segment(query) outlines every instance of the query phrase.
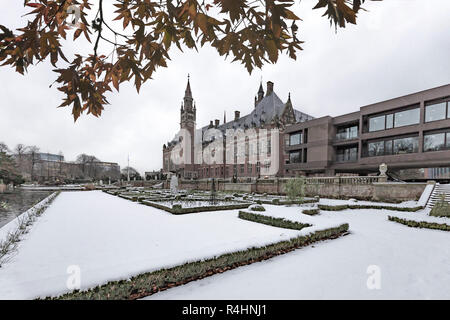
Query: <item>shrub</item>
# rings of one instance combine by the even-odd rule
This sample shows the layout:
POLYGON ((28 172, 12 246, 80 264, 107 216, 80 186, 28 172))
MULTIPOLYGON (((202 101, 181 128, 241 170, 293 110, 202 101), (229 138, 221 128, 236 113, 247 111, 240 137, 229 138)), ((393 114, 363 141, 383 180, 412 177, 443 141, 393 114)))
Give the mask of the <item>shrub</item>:
POLYGON ((446 201, 445 200, 445 194, 441 194, 440 196, 440 200, 437 202, 435 204, 430 213, 431 216, 442 217, 450 217, 450 204, 446 201))
POLYGON ((315 215, 319 213, 319 209, 315 208, 316 209, 306 209, 302 210, 303 215, 304 214, 311 215, 315 215))
POLYGON ((286 193, 289 199, 293 201, 298 199, 298 200, 302 201, 305 195, 306 180, 303 176, 299 178, 296 178, 290 179, 286 182, 285 187, 286 193))
POLYGON ((392 216, 388 216, 388 220, 391 221, 403 224, 409 227, 434 229, 445 231, 450 231, 450 225, 448 225, 444 223, 441 224, 433 222, 419 221, 410 220, 404 219, 397 217, 392 216))
POLYGON ((272 203, 276 205, 278 205, 280 202, 280 200, 276 198, 272 200, 272 203))
POLYGON ((413 212, 423 209, 422 207, 398 207, 394 206, 372 205, 334 205, 336 206, 330 205, 326 205, 320 204, 319 203, 318 208, 325 211, 339 211, 349 209, 376 209, 380 210, 383 209, 396 211, 413 212))
POLYGON ((261 205, 253 205, 248 208, 252 211, 266 211, 266 209, 261 205))
POLYGON ((238 217, 242 219, 259 223, 270 225, 276 227, 284 228, 288 229, 299 230, 304 229, 302 228, 313 226, 310 224, 305 224, 288 220, 281 218, 276 218, 259 214, 252 213, 244 211, 239 211, 238 217))

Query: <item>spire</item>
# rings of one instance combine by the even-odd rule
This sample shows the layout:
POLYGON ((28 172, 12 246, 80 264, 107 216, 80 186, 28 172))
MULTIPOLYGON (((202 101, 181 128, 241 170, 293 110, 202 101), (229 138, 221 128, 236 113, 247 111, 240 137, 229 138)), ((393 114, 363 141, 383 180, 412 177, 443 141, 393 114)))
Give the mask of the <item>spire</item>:
POLYGON ((224 109, 224 125, 226 122, 226 112, 224 109))
POLYGON ((264 91, 263 89, 262 82, 261 80, 260 85, 258 92, 258 102, 262 100, 264 96, 264 91))
POLYGON ((190 76, 188 73, 188 79, 187 86, 185 92, 185 98, 188 97, 188 98, 192 98, 192 94, 190 86, 190 76))
POLYGON ((290 91, 288 95, 288 101, 287 99, 286 105, 288 105, 292 106, 291 98, 290 95, 290 91))

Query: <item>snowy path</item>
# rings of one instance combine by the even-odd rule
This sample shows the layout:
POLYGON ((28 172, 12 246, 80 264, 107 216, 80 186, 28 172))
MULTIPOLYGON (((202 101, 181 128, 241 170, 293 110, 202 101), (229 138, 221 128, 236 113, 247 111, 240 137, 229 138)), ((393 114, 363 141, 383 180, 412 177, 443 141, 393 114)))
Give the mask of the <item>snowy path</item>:
MULTIPOLYGON (((147 299, 433 299, 450 299, 450 232, 411 228, 387 220, 387 215, 398 215, 397 212, 382 210, 346 210, 341 212, 321 212, 319 216, 298 218, 303 221, 313 221, 317 219, 323 221, 344 221, 349 223, 351 234, 339 239, 328 241, 262 262, 243 267, 174 288, 149 297, 147 299), (381 289, 368 290, 366 282, 369 276, 367 269, 369 265, 376 265, 380 268, 381 289)), ((298 217, 295 208, 284 208, 276 210, 271 206, 266 206, 269 210, 266 214, 291 218, 298 217)), ((424 214, 415 213, 410 215, 417 218, 424 214)), ((410 213, 402 213, 401 216, 406 216, 410 213)))
POLYGON ((161 210, 129 201, 98 191, 90 192, 62 192, 48 209, 34 224, 31 230, 19 244, 18 249, 10 261, 0 268, 0 299, 26 299, 63 293, 68 291, 66 283, 69 277, 67 269, 70 265, 79 266, 81 273, 81 288, 88 288, 112 280, 123 279, 143 272, 155 270, 255 246, 263 245, 291 238, 301 233, 307 233, 315 228, 307 228, 301 231, 287 230, 241 220, 236 217, 238 210, 200 213, 176 216, 161 210))

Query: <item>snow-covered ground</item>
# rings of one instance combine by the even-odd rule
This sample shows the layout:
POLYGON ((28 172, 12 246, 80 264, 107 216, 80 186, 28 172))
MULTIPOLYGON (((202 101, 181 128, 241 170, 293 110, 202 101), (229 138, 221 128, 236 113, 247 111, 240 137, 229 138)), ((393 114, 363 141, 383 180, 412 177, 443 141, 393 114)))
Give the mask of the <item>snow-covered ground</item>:
POLYGON ((265 245, 311 232, 316 226, 298 231, 282 229, 242 220, 237 217, 238 210, 200 213, 179 216, 151 207, 143 205, 98 191, 89 192, 62 192, 42 216, 37 219, 30 231, 20 243, 12 259, 0 268, 0 299, 26 299, 59 294, 69 291, 66 284, 71 274, 67 273, 70 266, 76 266, 68 271, 73 272, 79 267, 81 272, 81 288, 86 289, 110 280, 125 279, 132 275, 185 263, 255 246, 265 245))
MULTIPOLYGON (((317 224, 349 222, 351 234, 341 238, 323 242, 280 256, 262 262, 256 263, 161 292, 147 299, 450 299, 450 232, 412 228, 386 220, 388 215, 407 217, 419 220, 438 220, 432 217, 427 217, 426 209, 415 213, 368 209, 333 212, 321 211, 318 216, 299 215, 300 207, 265 206, 267 211, 258 213, 317 224), (368 289, 367 280, 375 279, 379 276, 380 289, 368 289), (367 273, 369 266, 376 266, 368 271, 376 270, 376 274, 367 273)), ((450 223, 445 217, 438 221, 450 223)), ((340 201, 329 200, 335 203, 340 201)))

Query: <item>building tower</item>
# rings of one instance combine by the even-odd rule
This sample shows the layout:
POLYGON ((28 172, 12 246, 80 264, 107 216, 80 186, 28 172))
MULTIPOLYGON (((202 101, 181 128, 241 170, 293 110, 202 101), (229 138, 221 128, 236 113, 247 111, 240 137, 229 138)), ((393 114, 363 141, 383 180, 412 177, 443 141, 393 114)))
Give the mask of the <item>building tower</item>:
POLYGON ((193 175, 195 170, 194 163, 194 143, 195 139, 194 134, 196 127, 196 108, 194 100, 192 94, 190 84, 190 78, 188 74, 188 80, 184 98, 181 106, 180 115, 180 128, 188 131, 190 135, 190 147, 187 143, 186 147, 190 149, 190 163, 185 163, 184 168, 184 173, 182 173, 184 176, 189 178, 193 175))

